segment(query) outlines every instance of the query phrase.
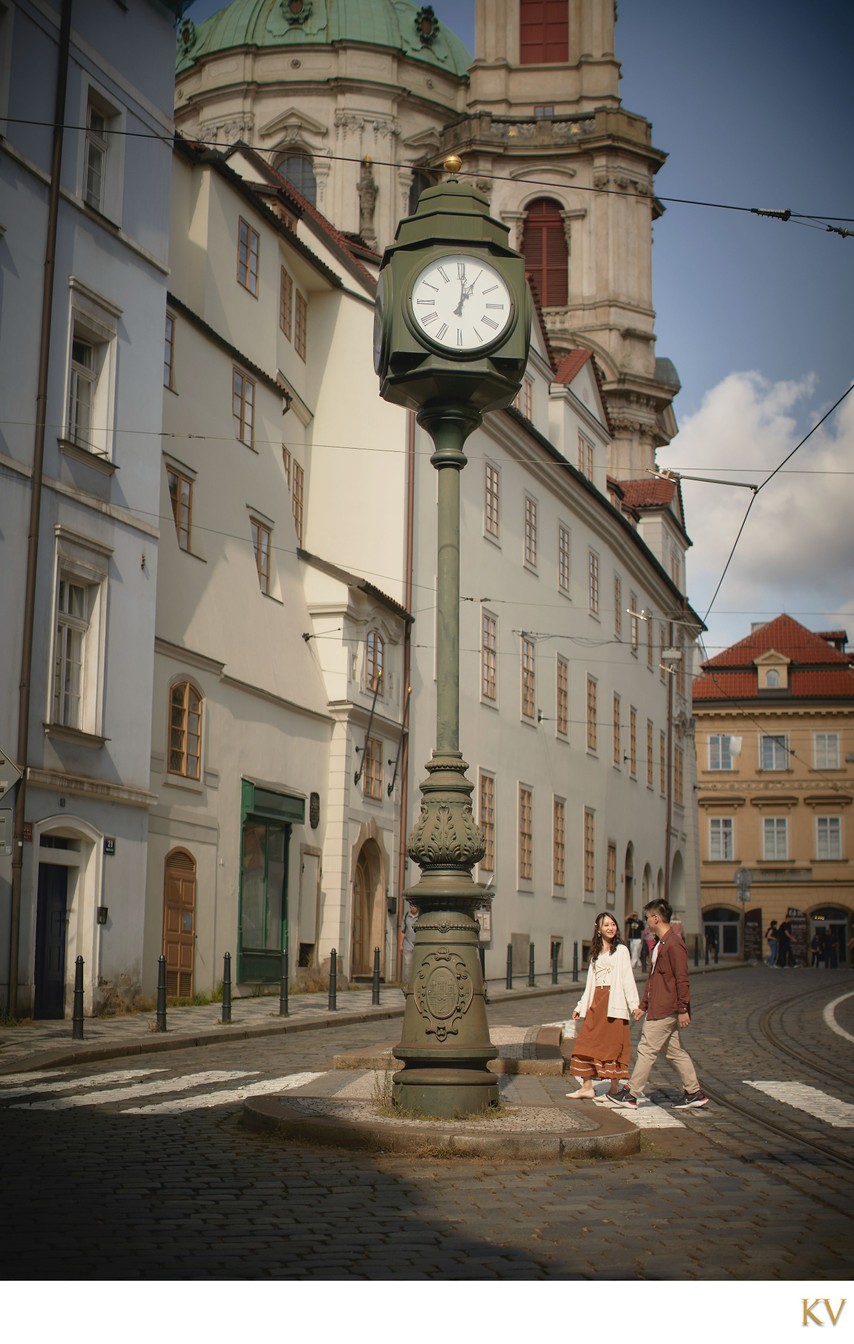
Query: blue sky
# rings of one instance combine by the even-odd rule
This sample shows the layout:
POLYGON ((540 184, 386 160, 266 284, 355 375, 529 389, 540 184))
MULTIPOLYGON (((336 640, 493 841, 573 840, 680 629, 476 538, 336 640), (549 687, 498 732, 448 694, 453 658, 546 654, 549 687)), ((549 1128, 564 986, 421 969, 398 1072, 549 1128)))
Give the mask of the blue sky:
MULTIPOLYGON (((809 7, 795 0, 620 0, 615 49, 622 64, 621 96, 625 107, 651 120, 654 143, 670 157, 656 179, 659 196, 709 203, 703 206, 670 202, 654 229, 654 289, 658 354, 672 358, 683 382, 675 407, 681 432, 658 460, 680 472, 761 484, 854 381, 854 239, 827 232, 826 221, 854 230, 854 102, 850 95, 854 34, 854 5, 848 0, 815 0, 809 7), (822 220, 781 222, 722 206, 786 209, 822 220)), ((689 536, 689 596, 699 615, 706 614, 733 547, 734 554, 708 617, 707 648, 710 654, 749 633, 751 622, 770 619, 784 610, 812 629, 854 628, 854 532, 850 520, 854 451, 854 392, 754 499, 747 489, 683 481, 689 536)), ((474 50, 474 0, 434 0, 434 12, 474 50)), ((196 22, 222 7, 216 0, 198 0, 189 11, 196 22)))

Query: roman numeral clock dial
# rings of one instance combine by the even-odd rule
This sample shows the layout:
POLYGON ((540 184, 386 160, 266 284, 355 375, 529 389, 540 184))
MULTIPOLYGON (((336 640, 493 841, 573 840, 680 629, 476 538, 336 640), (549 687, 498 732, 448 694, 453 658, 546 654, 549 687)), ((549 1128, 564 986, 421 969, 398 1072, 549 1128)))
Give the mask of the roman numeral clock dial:
POLYGON ((513 303, 507 284, 496 269, 476 256, 454 253, 432 261, 417 276, 411 290, 411 311, 418 334, 446 351, 469 354, 492 345, 505 334, 513 316, 513 303))

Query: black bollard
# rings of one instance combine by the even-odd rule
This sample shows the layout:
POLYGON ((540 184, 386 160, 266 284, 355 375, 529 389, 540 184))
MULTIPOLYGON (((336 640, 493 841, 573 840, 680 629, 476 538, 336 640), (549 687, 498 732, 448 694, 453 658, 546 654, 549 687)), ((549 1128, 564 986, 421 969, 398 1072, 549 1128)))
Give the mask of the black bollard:
POLYGON ((166 1020, 166 960, 165 955, 161 954, 158 960, 158 970, 156 1020, 156 1031, 165 1033, 167 1029, 166 1020))
POLYGON ((578 980, 578 944, 577 941, 573 943, 573 956, 572 977, 574 982, 578 980))
POLYGON ((552 971, 551 982, 554 986, 558 984, 558 948, 557 944, 552 944, 552 971))
POLYGON ((488 995, 486 978, 485 963, 485 948, 480 944, 478 949, 480 962, 483 987, 484 1003, 488 1004, 490 1000, 488 995))
POLYGON ((84 961, 82 956, 77 956, 75 964, 75 981, 73 997, 72 1040, 84 1040, 83 996, 83 977, 84 961))
POLYGON ((288 984, 288 952, 287 939, 285 939, 285 944, 282 951, 281 957, 280 980, 279 1016, 285 1017, 289 1015, 288 984))
POLYGON ((529 987, 535 986, 535 948, 534 944, 529 944, 529 968, 528 983, 529 987))
POLYGON ((375 947, 373 957, 372 992, 372 1005, 376 1006, 380 1004, 380 951, 379 947, 375 947))
POLYGON ((510 991, 513 987, 513 969, 512 944, 508 944, 507 949, 506 972, 506 988, 510 991))
POLYGON ((331 1011, 337 1010, 337 950, 332 948, 330 955, 329 990, 328 997, 328 1009, 331 1011))
POLYGON ((231 1014, 231 954, 227 952, 224 955, 223 986, 222 1011, 222 1024, 230 1024, 232 1019, 231 1014))

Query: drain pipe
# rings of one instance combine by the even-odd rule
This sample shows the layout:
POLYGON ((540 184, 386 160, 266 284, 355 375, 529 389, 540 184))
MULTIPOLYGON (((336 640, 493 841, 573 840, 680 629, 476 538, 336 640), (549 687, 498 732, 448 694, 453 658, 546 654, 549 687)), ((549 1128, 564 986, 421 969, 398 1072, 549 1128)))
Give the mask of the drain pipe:
POLYGON ((48 225, 45 247, 32 480, 25 583, 18 718, 17 763, 22 773, 18 782, 15 804, 9 932, 9 958, 8 1013, 17 1016, 19 951, 24 831, 26 804, 30 702, 35 616, 35 601, 44 464, 45 430, 58 219, 65 110, 69 60, 72 0, 62 0, 49 197, 48 225))

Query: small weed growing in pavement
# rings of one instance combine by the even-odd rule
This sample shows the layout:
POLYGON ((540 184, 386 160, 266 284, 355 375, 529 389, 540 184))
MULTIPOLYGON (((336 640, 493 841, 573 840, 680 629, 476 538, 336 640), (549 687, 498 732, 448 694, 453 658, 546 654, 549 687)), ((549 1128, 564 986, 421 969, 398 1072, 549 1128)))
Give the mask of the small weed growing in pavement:
POLYGON ((401 1112, 394 1102, 393 1091, 392 1070, 377 1070, 374 1074, 371 1099, 373 1106, 379 1114, 389 1116, 399 1115, 401 1112))
POLYGON ((31 1023, 32 1019, 28 1017, 16 1017, 5 1013, 0 1013, 0 1027, 8 1027, 13 1028, 31 1023))

